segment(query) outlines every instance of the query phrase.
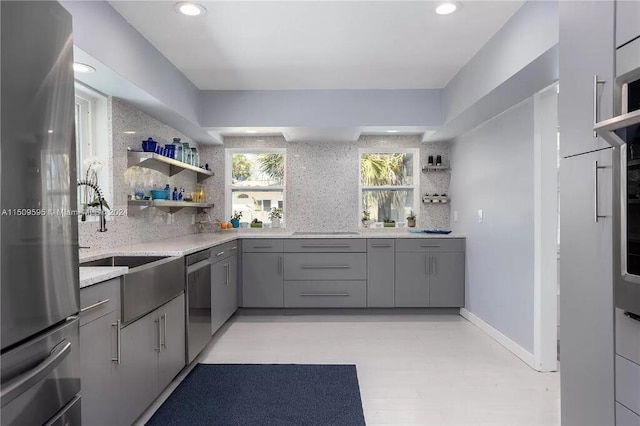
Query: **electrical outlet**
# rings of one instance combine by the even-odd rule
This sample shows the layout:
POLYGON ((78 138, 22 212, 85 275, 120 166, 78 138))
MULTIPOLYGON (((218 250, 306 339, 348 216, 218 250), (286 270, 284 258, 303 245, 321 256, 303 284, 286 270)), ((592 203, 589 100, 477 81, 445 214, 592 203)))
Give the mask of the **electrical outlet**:
POLYGON ((458 210, 454 211, 453 218, 454 222, 458 222, 458 211, 456 211, 458 210))
POLYGON ((478 223, 483 223, 483 210, 481 209, 479 209, 477 213, 478 221, 478 223))

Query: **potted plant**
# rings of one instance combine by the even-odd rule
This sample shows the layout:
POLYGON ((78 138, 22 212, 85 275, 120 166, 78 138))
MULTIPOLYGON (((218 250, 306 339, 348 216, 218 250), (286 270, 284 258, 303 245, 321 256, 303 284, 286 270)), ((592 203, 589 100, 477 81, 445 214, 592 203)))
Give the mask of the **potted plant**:
POLYGON ((240 220, 242 217, 242 212, 234 211, 230 221, 232 225, 233 228, 239 228, 240 224, 240 220))
POLYGON ((407 226, 410 227, 415 227, 416 225, 416 216, 412 209, 407 217, 407 226))
POLYGON ((370 213, 366 210, 365 209, 362 213, 362 217, 361 221, 364 227, 369 227, 369 226, 372 222, 370 217, 370 213))
POLYGON ((262 228, 263 222, 259 220, 256 218, 250 223, 250 227, 253 228, 262 228))
POLYGON ((392 220, 388 218, 386 218, 382 221, 384 222, 384 227, 388 227, 395 228, 396 225, 395 220, 392 220))
POLYGON ((269 212, 269 217, 271 220, 271 224, 272 228, 280 228, 283 211, 283 209, 281 208, 273 207, 270 213, 269 212))

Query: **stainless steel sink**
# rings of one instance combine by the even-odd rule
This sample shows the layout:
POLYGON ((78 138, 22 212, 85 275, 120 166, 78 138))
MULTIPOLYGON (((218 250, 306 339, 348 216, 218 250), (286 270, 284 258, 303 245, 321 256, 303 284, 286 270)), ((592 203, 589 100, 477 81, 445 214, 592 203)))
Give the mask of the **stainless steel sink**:
POLYGON ((141 317, 174 298, 184 291, 185 269, 184 259, 180 257, 150 256, 115 256, 81 263, 80 267, 91 266, 129 266, 128 272, 124 275, 121 286, 121 301, 122 321, 125 325, 141 317))
POLYGON ((347 236, 360 235, 359 232, 313 232, 301 231, 297 231, 292 234, 295 235, 316 236, 347 236))

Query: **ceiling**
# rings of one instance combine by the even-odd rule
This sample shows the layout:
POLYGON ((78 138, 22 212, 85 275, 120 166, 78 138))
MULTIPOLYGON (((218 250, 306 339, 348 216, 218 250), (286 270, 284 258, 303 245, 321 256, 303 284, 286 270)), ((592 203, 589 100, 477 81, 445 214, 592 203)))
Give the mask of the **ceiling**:
POLYGON ((423 89, 442 88, 504 24, 524 1, 462 1, 463 8, 452 15, 440 16, 434 11, 439 2, 425 1, 267 1, 214 1, 200 2, 207 10, 205 17, 189 17, 175 13, 173 1, 111 1, 113 7, 201 90, 371 89, 423 89))

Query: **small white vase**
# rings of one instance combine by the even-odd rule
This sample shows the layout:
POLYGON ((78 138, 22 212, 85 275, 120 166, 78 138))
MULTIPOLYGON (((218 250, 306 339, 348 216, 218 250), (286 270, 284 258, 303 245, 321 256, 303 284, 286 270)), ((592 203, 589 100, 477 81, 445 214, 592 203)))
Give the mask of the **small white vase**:
POLYGON ((280 228, 281 226, 281 220, 279 218, 275 218, 271 220, 271 227, 274 228, 280 228))

